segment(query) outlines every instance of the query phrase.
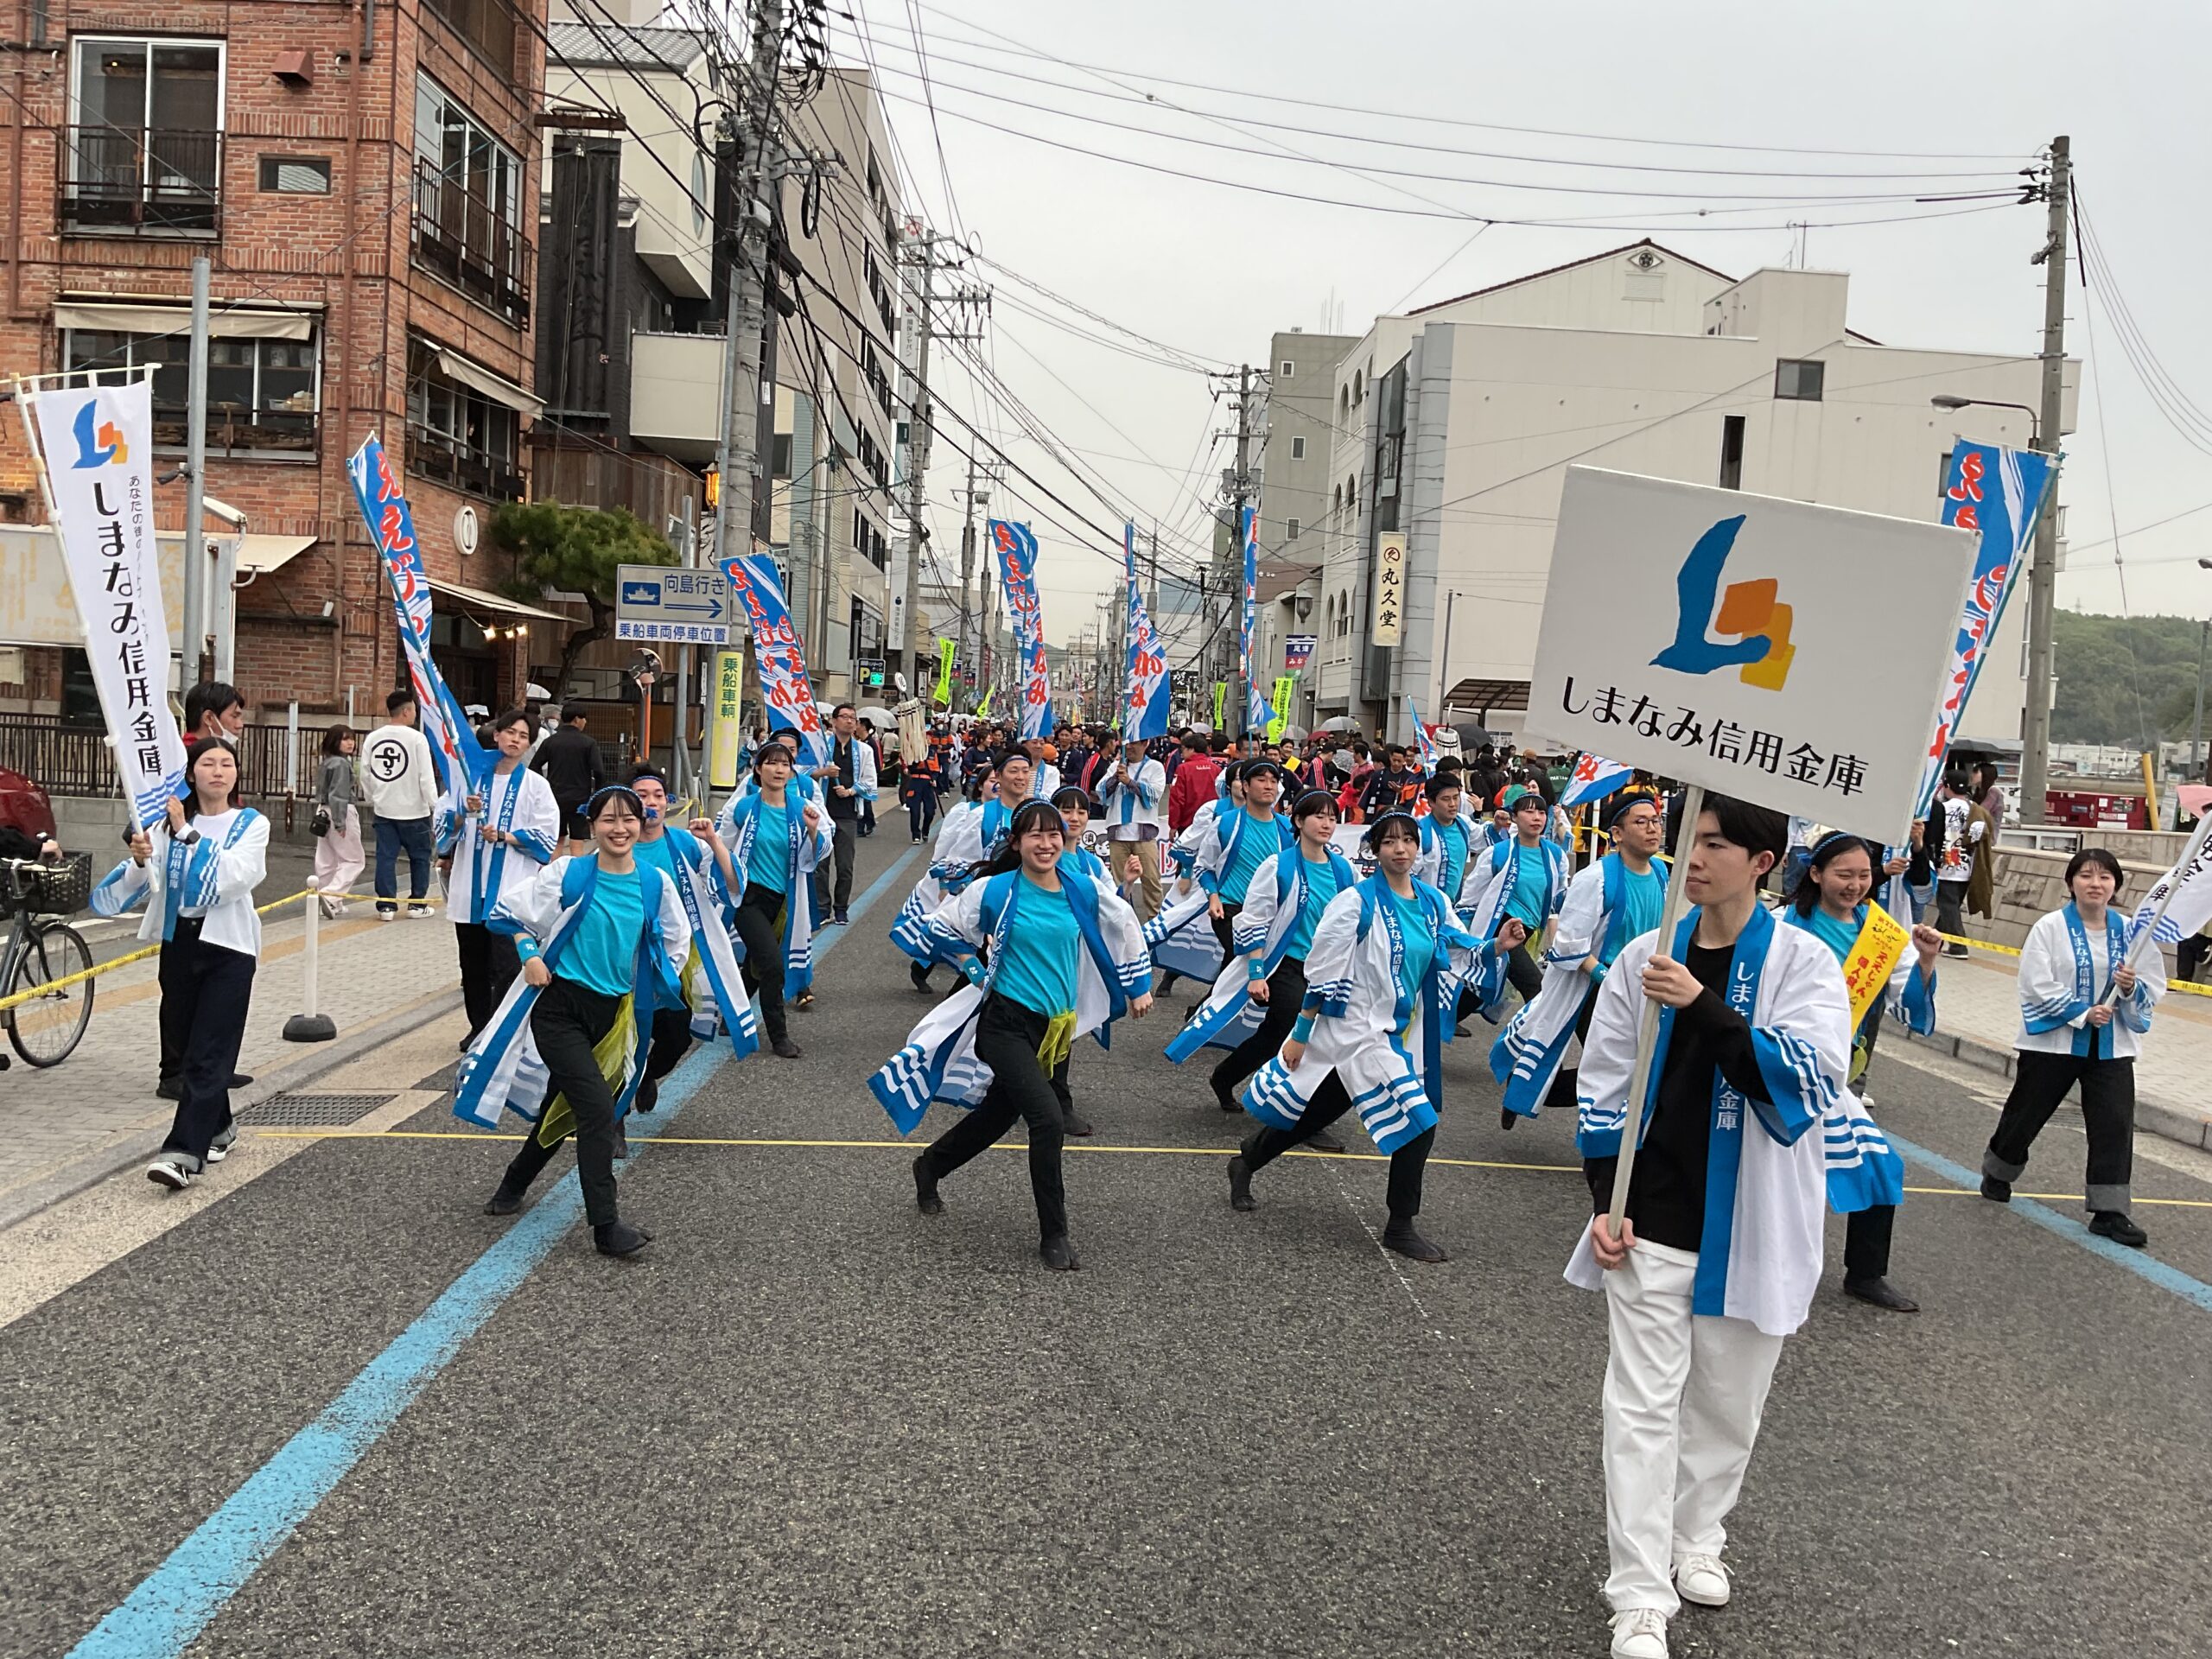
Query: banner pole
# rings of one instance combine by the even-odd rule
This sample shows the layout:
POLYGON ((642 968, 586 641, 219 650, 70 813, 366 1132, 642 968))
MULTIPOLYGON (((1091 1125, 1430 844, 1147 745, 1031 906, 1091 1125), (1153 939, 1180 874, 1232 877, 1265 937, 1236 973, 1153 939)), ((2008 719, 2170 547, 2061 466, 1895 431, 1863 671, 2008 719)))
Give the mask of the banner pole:
MULTIPOLYGON (((1630 1084, 1615 1177, 1608 1212, 1611 1229, 1618 1238, 1625 1211, 1637 1146, 1642 1130, 1661 1004, 1645 996, 1639 1014, 1636 1058, 1630 1084)), ((1687 871, 1704 805, 1705 789, 1694 785, 1686 787, 1681 820, 1659 926, 1660 955, 1669 950, 1685 906, 1687 871)))
MULTIPOLYGON (((2159 900, 2148 924, 2133 934, 2122 964, 2133 968, 2142 954, 2145 941, 2152 941, 2152 948, 2156 950, 2155 934, 2174 898, 2183 884, 2178 880, 2170 884, 2159 900)), ((2184 872, 2203 852, 2209 836, 2212 836, 2212 812, 2200 814, 2198 826, 2172 869, 2176 872, 2184 872)), ((2118 994, 2116 984, 2109 987, 2101 1001, 2105 1007, 2115 1004, 2118 994)))

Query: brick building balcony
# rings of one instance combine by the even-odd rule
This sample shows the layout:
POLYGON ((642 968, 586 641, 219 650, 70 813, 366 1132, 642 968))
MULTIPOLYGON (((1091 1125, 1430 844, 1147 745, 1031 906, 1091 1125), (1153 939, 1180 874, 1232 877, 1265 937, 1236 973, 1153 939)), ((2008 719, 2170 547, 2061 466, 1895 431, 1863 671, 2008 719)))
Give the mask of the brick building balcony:
POLYGON ((58 193, 58 224, 64 233, 212 236, 219 229, 222 136, 219 132, 80 125, 66 130, 58 193))
POLYGON ((412 244, 415 261, 521 328, 528 324, 531 304, 530 271, 534 256, 533 246, 496 202, 474 192, 427 159, 416 160, 412 244))

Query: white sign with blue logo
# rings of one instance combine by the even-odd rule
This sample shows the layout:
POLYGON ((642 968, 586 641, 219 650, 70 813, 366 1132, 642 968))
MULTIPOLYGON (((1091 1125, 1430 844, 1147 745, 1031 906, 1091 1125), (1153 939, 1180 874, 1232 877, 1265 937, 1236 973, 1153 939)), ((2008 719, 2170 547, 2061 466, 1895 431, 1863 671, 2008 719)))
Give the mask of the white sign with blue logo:
POLYGON ((644 565, 619 566, 616 613, 616 636, 618 639, 719 645, 728 643, 733 612, 728 581, 718 570, 644 565))
POLYGON ((1527 732, 1534 741, 1586 752, 1882 841, 1897 840, 1912 814, 1933 717, 1942 701, 1978 538, 1955 528, 1597 469, 1567 469, 1529 695, 1527 732))

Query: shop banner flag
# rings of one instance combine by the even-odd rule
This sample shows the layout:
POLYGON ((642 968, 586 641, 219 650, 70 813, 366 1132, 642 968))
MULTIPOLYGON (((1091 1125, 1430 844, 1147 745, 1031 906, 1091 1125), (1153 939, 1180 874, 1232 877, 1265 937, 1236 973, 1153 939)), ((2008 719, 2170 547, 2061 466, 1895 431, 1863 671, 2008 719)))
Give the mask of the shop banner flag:
POLYGON ((1150 620, 1143 602, 1136 565, 1134 525, 1125 524, 1125 556, 1128 607, 1124 709, 1121 725, 1125 741, 1147 741, 1166 735, 1169 713, 1169 684, 1165 648, 1150 620))
POLYGON ((1227 688, 1226 681, 1217 681, 1213 688, 1213 729, 1221 731, 1224 728, 1227 688))
POLYGON ((1296 683, 1296 676, 1287 675, 1277 677, 1274 681, 1266 739, 1271 742, 1280 741, 1287 728, 1292 694, 1296 683))
POLYGON ((1024 740, 1047 735, 1051 715, 1051 685, 1041 624, 1041 608, 1035 582, 1038 542, 1027 524, 995 519, 988 521, 987 528, 999 560, 1002 590, 1016 640, 1020 679, 1020 737, 1024 740))
POLYGON ((934 700, 950 709, 951 702, 951 683, 957 647, 956 640, 948 638, 940 639, 940 670, 934 700))
POLYGON ((372 434, 347 461, 349 477, 393 596, 398 631, 417 708, 419 725, 440 772, 442 790, 457 804, 467 794, 481 794, 497 757, 479 742, 462 704, 448 686, 431 654, 432 593, 415 534, 410 506, 378 438, 372 434))
POLYGON ((800 770, 832 765, 832 745, 821 721, 799 637, 796 632, 772 558, 766 553, 720 559, 719 567, 744 606, 750 622, 763 701, 768 709, 771 730, 791 728, 799 734, 804 751, 798 758, 800 770))
POLYGON ((85 633, 88 662, 118 767, 138 828, 159 820, 185 789, 185 748, 168 699, 170 645, 161 588, 154 522, 150 379, 121 385, 24 392, 35 416, 53 499, 56 533, 85 633))

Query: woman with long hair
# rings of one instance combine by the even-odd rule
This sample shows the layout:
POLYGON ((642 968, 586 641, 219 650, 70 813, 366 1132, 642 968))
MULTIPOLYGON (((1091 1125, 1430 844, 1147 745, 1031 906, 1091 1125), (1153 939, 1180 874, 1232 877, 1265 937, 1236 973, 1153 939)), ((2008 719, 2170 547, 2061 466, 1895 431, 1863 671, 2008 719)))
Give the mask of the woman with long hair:
POLYGON ((507 890, 493 907, 489 925, 514 939, 522 969, 497 1011, 461 1063, 455 1090, 455 1116, 496 1128, 504 1109, 535 1120, 484 1211, 503 1217, 518 1210, 531 1185, 573 1131, 586 1213, 600 1254, 624 1257, 643 1248, 652 1234, 620 1217, 614 1173, 618 1124, 643 1079, 652 1014, 682 1001, 681 976, 691 944, 691 929, 674 883, 633 850, 645 817, 638 795, 626 786, 609 785, 588 799, 581 813, 592 832, 594 852, 556 859, 526 883, 507 890))
POLYGON ((313 795, 314 812, 310 831, 317 837, 312 874, 325 918, 338 918, 346 912, 346 892, 362 873, 365 863, 357 802, 359 791, 356 760, 358 735, 341 721, 327 728, 321 742, 321 760, 313 795))
POLYGON ((252 896, 265 875, 270 823, 258 811, 243 806, 237 755, 226 740, 204 736, 186 753, 186 798, 168 801, 165 818, 129 836, 130 855, 94 889, 92 907, 103 915, 120 915, 144 902, 148 911, 138 938, 159 944, 160 1020, 164 1045, 181 1055, 177 1103, 170 1130, 146 1175, 157 1185, 180 1191, 226 1155, 237 1135, 228 1096, 248 1013, 263 933, 252 896))
MULTIPOLYGON (((1320 918, 1333 898, 1357 884, 1357 873, 1331 842, 1339 820, 1335 796, 1318 788, 1301 794, 1291 810, 1298 842, 1292 851, 1268 855, 1254 875, 1234 932, 1237 950, 1215 982, 1211 993, 1166 1046, 1166 1058, 1179 1064, 1209 1045, 1230 1050, 1210 1073, 1208 1082, 1223 1114, 1241 1114, 1243 1085, 1282 1045, 1299 1017, 1306 990, 1306 963, 1320 918)), ((1318 1150, 1343 1150, 1325 1131, 1307 1139, 1318 1150)))
POLYGON ((548 780, 525 764, 531 738, 528 710, 515 706, 489 721, 490 740, 498 757, 480 793, 442 804, 434 823, 434 839, 444 868, 448 912, 454 923, 467 1029, 465 1049, 488 1022, 520 967, 512 942, 487 925, 497 905, 508 891, 528 884, 559 853, 563 827, 560 810, 548 780))
MULTIPOLYGON (((1847 990, 1866 1005, 1856 1020, 1847 1082, 1863 1110, 1872 1105, 1862 1083, 1882 1020, 1884 994, 1896 995, 1912 1030, 1924 1036, 1935 1030, 1936 967, 1943 943, 1941 933, 1923 925, 1910 928, 1910 948, 1899 950, 1893 969, 1860 994, 1853 983, 1852 963, 1887 929, 1870 925, 1875 909, 1868 900, 1876 877, 1872 851, 1863 840, 1839 830, 1815 840, 1783 919, 1820 938, 1846 970, 1847 990)), ((1885 1146, 1878 1157, 1840 1170, 1832 1160, 1827 1175, 1831 1207, 1847 1214, 1844 1290, 1854 1298, 1892 1312, 1916 1312, 1918 1305, 1891 1284, 1887 1278, 1897 1205, 1903 1191, 1903 1161, 1885 1146)))
POLYGON ((938 1183, 1002 1137, 1018 1117, 1027 1125, 1029 1168, 1045 1267, 1063 1272, 1078 1266, 1070 1239, 1060 1163, 1066 1118, 1052 1079, 1063 1078, 1073 1040, 1126 1014, 1141 1018, 1150 1007, 1149 968, 1135 913, 1108 880, 1062 865, 1066 826, 1050 803, 1032 801, 1017 809, 1003 847, 927 923, 935 941, 970 982, 931 1011, 869 1085, 903 1135, 916 1128, 933 1097, 973 1109, 913 1161, 916 1203, 925 1217, 944 1212, 938 1183))
POLYGON ((2130 960, 2128 919, 2112 906, 2125 876, 2118 859, 2106 849, 2077 851, 2065 869, 2069 903, 2034 923, 2022 950, 2018 982, 2023 1015, 2012 1086, 1985 1154, 1980 1192, 1992 1202, 2008 1203, 2036 1137, 2068 1093, 2078 1084, 2087 1143, 2085 1198, 2091 1232, 2126 1246, 2141 1249, 2148 1236, 2129 1215, 2135 1090, 2133 1064, 2166 985, 2162 953, 2153 945, 2130 960))
POLYGON ((1253 1210, 1251 1180, 1257 1172, 1355 1108, 1378 1149, 1390 1156, 1385 1247, 1421 1262, 1442 1262, 1449 1257, 1415 1230, 1425 1170, 1442 1101, 1441 1045, 1451 1039, 1459 985, 1478 969, 1484 952, 1513 950, 1523 937, 1518 921, 1505 921, 1488 944, 1465 930, 1449 898, 1412 875, 1421 849, 1418 822, 1393 809, 1375 819, 1364 842, 1377 864, 1375 874, 1336 893, 1321 913, 1306 957, 1300 1010, 1277 1055, 1263 1065, 1245 1092, 1246 1109, 1261 1124, 1227 1166, 1231 1207, 1253 1210))
POLYGON ((794 751, 772 740, 755 753, 753 767, 753 789, 732 804, 721 834, 728 849, 734 876, 743 883, 741 895, 734 897, 727 919, 737 938, 745 982, 759 994, 760 1022, 775 1055, 798 1058, 802 1050, 789 1038, 785 1000, 800 998, 810 988, 812 919, 810 875, 832 848, 829 821, 822 807, 793 785, 794 751))

